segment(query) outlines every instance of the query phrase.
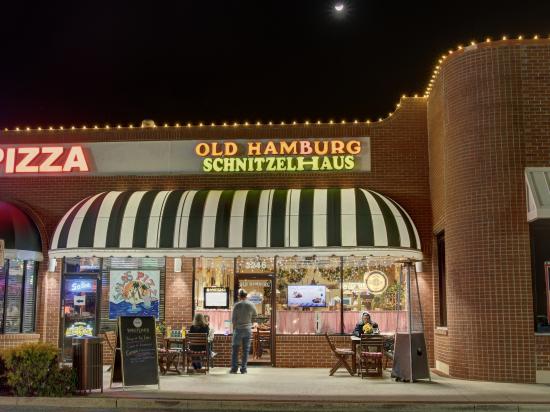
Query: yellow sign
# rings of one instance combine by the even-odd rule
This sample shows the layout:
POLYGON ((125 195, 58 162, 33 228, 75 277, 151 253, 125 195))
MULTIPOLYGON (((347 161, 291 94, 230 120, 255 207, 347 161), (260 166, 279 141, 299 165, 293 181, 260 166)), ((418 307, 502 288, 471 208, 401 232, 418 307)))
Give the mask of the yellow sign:
POLYGON ((323 140, 286 140, 250 141, 243 144, 232 141, 220 142, 201 142, 195 145, 195 154, 202 158, 202 171, 207 172, 289 172, 314 171, 350 171, 356 167, 356 156, 361 154, 363 149, 361 140, 351 139, 347 140, 331 139, 323 140))
POLYGON ((68 337, 74 337, 93 336, 93 327, 92 327, 84 322, 75 322, 75 323, 68 327, 67 328, 65 332, 65 336, 68 337))

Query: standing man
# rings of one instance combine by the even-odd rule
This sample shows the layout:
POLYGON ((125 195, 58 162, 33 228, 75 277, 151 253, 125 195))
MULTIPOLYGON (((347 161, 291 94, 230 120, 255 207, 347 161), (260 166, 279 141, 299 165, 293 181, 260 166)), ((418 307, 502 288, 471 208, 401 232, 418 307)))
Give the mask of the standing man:
POLYGON ((232 321, 233 329, 232 348, 231 369, 229 373, 236 374, 238 369, 238 360, 239 348, 242 344, 242 359, 240 372, 243 374, 247 373, 247 364, 250 348, 250 344, 252 333, 252 323, 257 315, 256 309, 254 304, 247 300, 247 293, 244 289, 240 289, 238 293, 239 301, 233 306, 232 321))

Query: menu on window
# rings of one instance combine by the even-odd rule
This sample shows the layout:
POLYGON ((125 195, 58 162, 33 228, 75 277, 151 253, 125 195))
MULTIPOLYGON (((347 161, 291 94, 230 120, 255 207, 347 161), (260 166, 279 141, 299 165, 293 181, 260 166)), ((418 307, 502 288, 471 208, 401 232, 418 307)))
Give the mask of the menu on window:
POLYGON ((229 304, 229 289, 225 287, 204 287, 204 307, 207 309, 211 309, 228 308, 229 304))

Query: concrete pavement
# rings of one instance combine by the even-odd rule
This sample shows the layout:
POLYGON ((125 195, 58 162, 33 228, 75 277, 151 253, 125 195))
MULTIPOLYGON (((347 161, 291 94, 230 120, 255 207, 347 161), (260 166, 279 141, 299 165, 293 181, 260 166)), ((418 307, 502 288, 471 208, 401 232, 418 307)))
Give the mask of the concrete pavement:
POLYGON ((207 375, 169 375, 161 377, 161 390, 151 387, 144 387, 123 389, 118 385, 109 390, 109 373, 104 374, 105 390, 103 394, 95 392, 89 396, 58 399, 52 398, 0 398, 0 410, 39 410, 51 407, 75 409, 82 408, 89 410, 153 410, 250 411, 254 410, 293 411, 317 409, 321 411, 445 411, 449 410, 470 411, 550 411, 550 386, 539 384, 516 384, 468 381, 432 376, 432 382, 402 383, 391 380, 386 370, 383 378, 361 379, 339 371, 332 377, 328 376, 328 369, 288 369, 264 367, 250 367, 247 375, 230 375, 227 368, 215 368, 207 375))

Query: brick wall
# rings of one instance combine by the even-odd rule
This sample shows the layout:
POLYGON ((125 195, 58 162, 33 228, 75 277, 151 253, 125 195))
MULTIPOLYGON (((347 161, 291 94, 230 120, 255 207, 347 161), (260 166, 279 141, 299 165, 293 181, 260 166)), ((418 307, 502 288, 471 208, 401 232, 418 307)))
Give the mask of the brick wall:
POLYGON ((550 335, 535 335, 536 349, 536 370, 543 371, 550 371, 550 335))
POLYGON ((548 95, 550 58, 550 41, 531 41, 495 42, 455 52, 443 62, 428 101, 428 120, 433 218, 432 229, 435 234, 443 228, 446 234, 448 337, 437 337, 436 359, 449 362, 451 376, 472 379, 523 382, 535 382, 535 340, 533 330, 532 289, 528 226, 526 220, 524 166, 550 166, 550 148, 549 129, 550 99, 548 95), (513 325, 516 333, 510 334, 504 325, 513 325))
POLYGON ((178 273, 174 272, 174 258, 166 258, 165 304, 165 318, 166 324, 171 326, 174 329, 181 329, 183 324, 188 329, 192 322, 193 264, 193 258, 183 258, 182 263, 182 272, 178 273))
MULTIPOLYGON (((411 216, 419 231, 425 260, 421 295, 427 299, 423 306, 429 315, 432 304, 431 277, 431 212, 429 193, 426 105, 423 98, 403 98, 398 109, 390 118, 380 122, 366 123, 254 126, 177 127, 144 129, 74 130, 0 132, 0 138, 4 144, 80 142, 103 141, 262 138, 329 138, 371 136, 372 171, 361 173, 244 174, 227 176, 211 175, 97 177, 21 177, 0 179, 0 199, 26 204, 34 216, 42 222, 45 263, 41 265, 39 283, 38 330, 45 340, 57 344, 59 331, 60 276, 61 264, 56 273, 46 273, 48 245, 58 222, 71 207, 86 196, 109 190, 192 189, 209 189, 216 188, 239 189, 243 188, 364 187, 378 191, 400 203, 411 216)), ((182 273, 173 273, 173 269, 167 266, 167 285, 172 284, 174 288, 167 288, 167 320, 174 323, 191 321, 191 299, 190 262, 186 261, 182 273)), ((431 360, 433 363, 433 320, 426 319, 427 341, 431 360)))
POLYGON ((0 350, 4 349, 13 348, 26 343, 35 343, 40 341, 40 334, 30 334, 26 333, 24 334, 6 334, 0 335, 0 350))

